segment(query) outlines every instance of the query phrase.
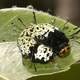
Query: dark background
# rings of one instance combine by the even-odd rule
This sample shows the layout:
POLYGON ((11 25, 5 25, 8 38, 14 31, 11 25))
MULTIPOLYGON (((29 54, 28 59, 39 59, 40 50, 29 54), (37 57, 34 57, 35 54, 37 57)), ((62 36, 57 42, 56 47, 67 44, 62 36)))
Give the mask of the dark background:
POLYGON ((54 11, 55 7, 54 9, 55 5, 55 0, 4 0, 0 1, 0 8, 6 8, 14 6, 14 5, 18 7, 25 7, 29 5, 33 5, 34 7, 35 8, 39 10, 48 11, 50 10, 51 14, 54 14, 54 11))

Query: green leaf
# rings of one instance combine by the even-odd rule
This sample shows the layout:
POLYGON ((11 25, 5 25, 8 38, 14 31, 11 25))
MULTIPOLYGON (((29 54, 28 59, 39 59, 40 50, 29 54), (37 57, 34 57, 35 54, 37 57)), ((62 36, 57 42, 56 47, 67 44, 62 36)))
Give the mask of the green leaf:
POLYGON ((24 80, 34 76, 43 75, 48 75, 57 73, 65 71, 69 69, 71 65, 78 61, 79 59, 80 61, 80 53, 79 55, 80 49, 80 36, 79 38, 80 31, 79 33, 80 28, 76 27, 78 26, 72 25, 72 24, 57 17, 52 16, 47 13, 44 13, 40 11, 36 11, 35 10, 36 14, 37 23, 49 23, 60 28, 60 30, 62 30, 70 40, 71 51, 69 55, 64 58, 62 58, 56 57, 54 62, 46 65, 47 64, 41 65, 43 64, 36 64, 37 70, 39 71, 35 72, 34 67, 34 63, 33 65, 30 61, 23 58, 22 57, 17 46, 17 39, 19 35, 23 30, 26 27, 17 19, 19 18, 23 21, 26 26, 30 25, 29 24, 34 22, 33 14, 33 10, 25 8, 11 8, 9 9, 4 9, 0 10, 0 33, 1 31, 0 36, 0 55, 1 53, 0 60, 0 75, 4 75, 2 76, 6 77, 11 80, 24 80), (24 62, 24 66, 23 64, 24 62), (5 43, 2 43, 3 42, 5 43))

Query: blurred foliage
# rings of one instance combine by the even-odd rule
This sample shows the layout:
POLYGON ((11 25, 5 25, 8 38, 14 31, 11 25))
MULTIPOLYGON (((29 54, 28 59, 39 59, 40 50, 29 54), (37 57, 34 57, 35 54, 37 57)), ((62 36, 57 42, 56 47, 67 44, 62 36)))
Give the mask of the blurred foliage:
POLYGON ((80 64, 75 64, 77 65, 72 65, 71 69, 70 70, 65 72, 52 75, 47 75, 49 76, 45 75, 47 76, 40 76, 28 79, 29 80, 77 80, 75 79, 80 80, 80 64))

